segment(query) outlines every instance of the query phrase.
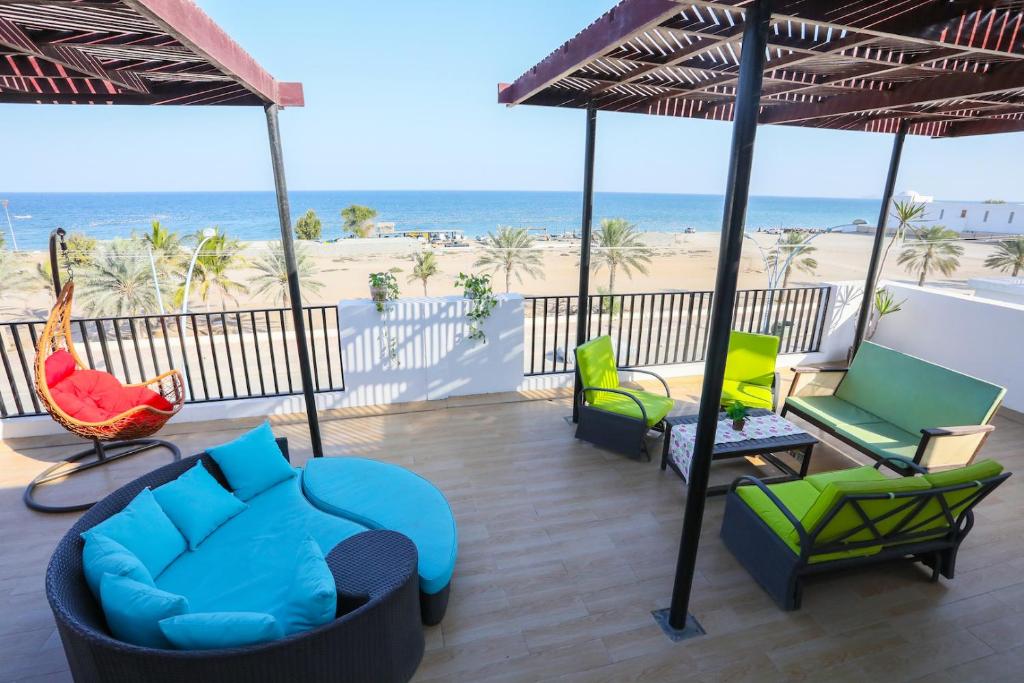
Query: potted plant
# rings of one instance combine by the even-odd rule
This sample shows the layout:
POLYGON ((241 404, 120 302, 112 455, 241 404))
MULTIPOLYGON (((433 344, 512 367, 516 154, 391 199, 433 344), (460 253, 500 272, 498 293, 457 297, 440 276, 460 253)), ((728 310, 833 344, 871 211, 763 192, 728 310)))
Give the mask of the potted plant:
POLYGON ((397 299, 399 295, 398 283, 393 271, 384 272, 370 273, 368 278, 371 298, 376 304, 378 312, 384 313, 386 303, 397 299))
POLYGON ((461 272, 456 280, 456 287, 463 287, 464 297, 474 302, 467 314, 469 322, 469 339, 486 343, 486 335, 483 329, 483 324, 490 316, 497 303, 491 287, 489 275, 466 274, 461 272))
POLYGON ((748 409, 741 401, 733 401, 726 409, 726 413, 732 421, 732 427, 734 431, 742 432, 746 425, 746 419, 748 415, 748 409))

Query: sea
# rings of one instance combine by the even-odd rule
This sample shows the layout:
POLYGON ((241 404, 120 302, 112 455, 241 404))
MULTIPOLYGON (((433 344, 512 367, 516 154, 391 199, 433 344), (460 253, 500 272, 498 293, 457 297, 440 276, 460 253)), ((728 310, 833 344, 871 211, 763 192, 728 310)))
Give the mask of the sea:
MULTIPOLYGON (((10 224, 0 209, 0 226, 10 249, 13 229, 19 250, 45 249, 49 232, 58 226, 102 240, 129 236, 134 231, 146 231, 154 219, 167 227, 188 234, 214 225, 232 236, 246 241, 278 239, 279 227, 274 192, 1 193, 0 200, 7 199, 10 224)), ((580 229, 582 196, 579 192, 480 191, 294 191, 289 194, 293 221, 308 209, 315 210, 323 222, 325 240, 342 236, 340 210, 351 204, 367 205, 378 211, 377 221, 395 223, 396 230, 419 229, 459 229, 469 237, 481 236, 502 226, 545 228, 552 235, 580 229)), ((626 218, 643 231, 720 231, 724 198, 717 195, 598 192, 594 199, 594 218, 626 218)), ((777 228, 824 228, 849 224, 857 218, 874 225, 880 200, 866 199, 754 196, 749 200, 747 231, 777 228)))

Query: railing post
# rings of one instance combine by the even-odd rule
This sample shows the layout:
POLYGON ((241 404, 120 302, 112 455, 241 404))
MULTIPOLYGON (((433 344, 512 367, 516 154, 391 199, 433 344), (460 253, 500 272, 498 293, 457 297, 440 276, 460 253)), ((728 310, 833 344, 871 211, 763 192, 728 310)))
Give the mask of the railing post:
MULTIPOLYGON (((594 175, 597 111, 592 104, 586 109, 586 127, 581 238, 581 253, 579 269, 579 288, 577 314, 576 345, 579 346, 587 341, 587 323, 590 303, 589 298, 589 282, 591 259, 591 245, 593 202, 593 179, 594 175)), ((573 411, 572 415, 573 423, 578 422, 579 412, 577 397, 582 387, 579 373, 574 371, 573 411)), ((566 349, 567 357, 570 351, 566 349)))
POLYGON ((287 270, 289 296, 296 338, 296 343, 312 449, 314 457, 323 457, 323 451, 311 371, 309 351, 304 320, 300 286, 291 227, 291 220, 278 118, 278 105, 270 104, 265 107, 279 216, 282 248, 287 270))
POLYGON ((678 639, 700 634, 704 630, 687 614, 701 531, 713 449, 715 444, 721 397, 744 234, 744 228, 760 102, 768 32, 771 16, 771 0, 756 0, 746 7, 734 116, 733 131, 720 250, 713 301, 709 346, 705 368, 693 458, 689 479, 684 519, 671 602, 664 628, 671 637, 678 639))

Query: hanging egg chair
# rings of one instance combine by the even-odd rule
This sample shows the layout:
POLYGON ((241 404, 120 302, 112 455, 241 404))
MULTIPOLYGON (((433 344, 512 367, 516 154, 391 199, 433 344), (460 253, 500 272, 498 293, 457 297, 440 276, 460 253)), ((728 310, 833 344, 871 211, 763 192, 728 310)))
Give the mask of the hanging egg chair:
POLYGON ((51 262, 57 299, 37 343, 34 375, 35 389, 44 410, 66 430, 93 443, 92 448, 73 455, 45 470, 29 484, 24 493, 24 502, 31 509, 43 512, 70 512, 88 509, 94 502, 58 506, 42 504, 33 498, 36 488, 51 481, 66 479, 85 471, 155 448, 168 448, 176 461, 180 458, 180 451, 173 443, 150 437, 162 428, 183 406, 185 397, 182 374, 176 369, 136 384, 122 384, 113 374, 89 368, 76 353, 71 328, 71 319, 74 284, 72 277, 62 288, 57 266, 56 249, 57 239, 67 262, 67 250, 63 230, 56 230, 50 239, 51 262))

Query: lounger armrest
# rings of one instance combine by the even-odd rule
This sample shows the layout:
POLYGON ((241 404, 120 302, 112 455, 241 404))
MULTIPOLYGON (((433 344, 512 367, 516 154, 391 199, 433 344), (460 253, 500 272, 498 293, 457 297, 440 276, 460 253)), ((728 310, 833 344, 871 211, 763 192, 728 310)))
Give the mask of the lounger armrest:
MULTIPOLYGON (((578 400, 580 407, 583 407, 586 399, 586 392, 593 391, 618 394, 629 398, 635 402, 641 413, 644 424, 647 424, 648 418, 646 411, 641 401, 628 392, 618 389, 595 387, 583 387, 580 392, 578 400)), ((604 411, 608 413, 613 411, 604 411)))
POLYGON ((765 483, 755 477, 747 475, 743 475, 734 480, 730 486, 730 492, 735 491, 735 489, 741 485, 753 485, 760 489, 765 495, 783 514, 792 525, 797 532, 800 540, 800 545, 802 550, 808 548, 809 538, 806 530, 801 523, 776 495, 771 490, 765 483))
POLYGON ((930 438, 952 436, 961 436, 992 432, 996 428, 992 425, 987 424, 985 425, 975 425, 957 426, 934 428, 925 428, 920 431, 926 437, 930 438))
POLYGON ((915 462, 928 469, 962 466, 970 463, 988 436, 994 429, 994 425, 967 425, 930 428, 921 429, 922 437, 914 457, 915 462))
POLYGON ((824 373, 843 373, 848 372, 849 368, 847 367, 825 367, 803 366, 796 366, 791 369, 795 373, 805 374, 824 373))
POLYGON ((896 470, 902 469, 909 469, 918 474, 927 473, 927 469, 918 464, 911 459, 898 456, 880 456, 878 460, 873 467, 879 470, 883 464, 887 465, 896 470))
POLYGON ((666 380, 656 373, 652 371, 628 366, 622 366, 617 369, 623 371, 639 373, 652 376, 658 380, 662 385, 668 398, 671 398, 670 390, 666 380))
POLYGON ((848 368, 819 368, 803 366, 793 367, 794 376, 787 397, 814 396, 828 396, 833 395, 848 371, 848 368))

